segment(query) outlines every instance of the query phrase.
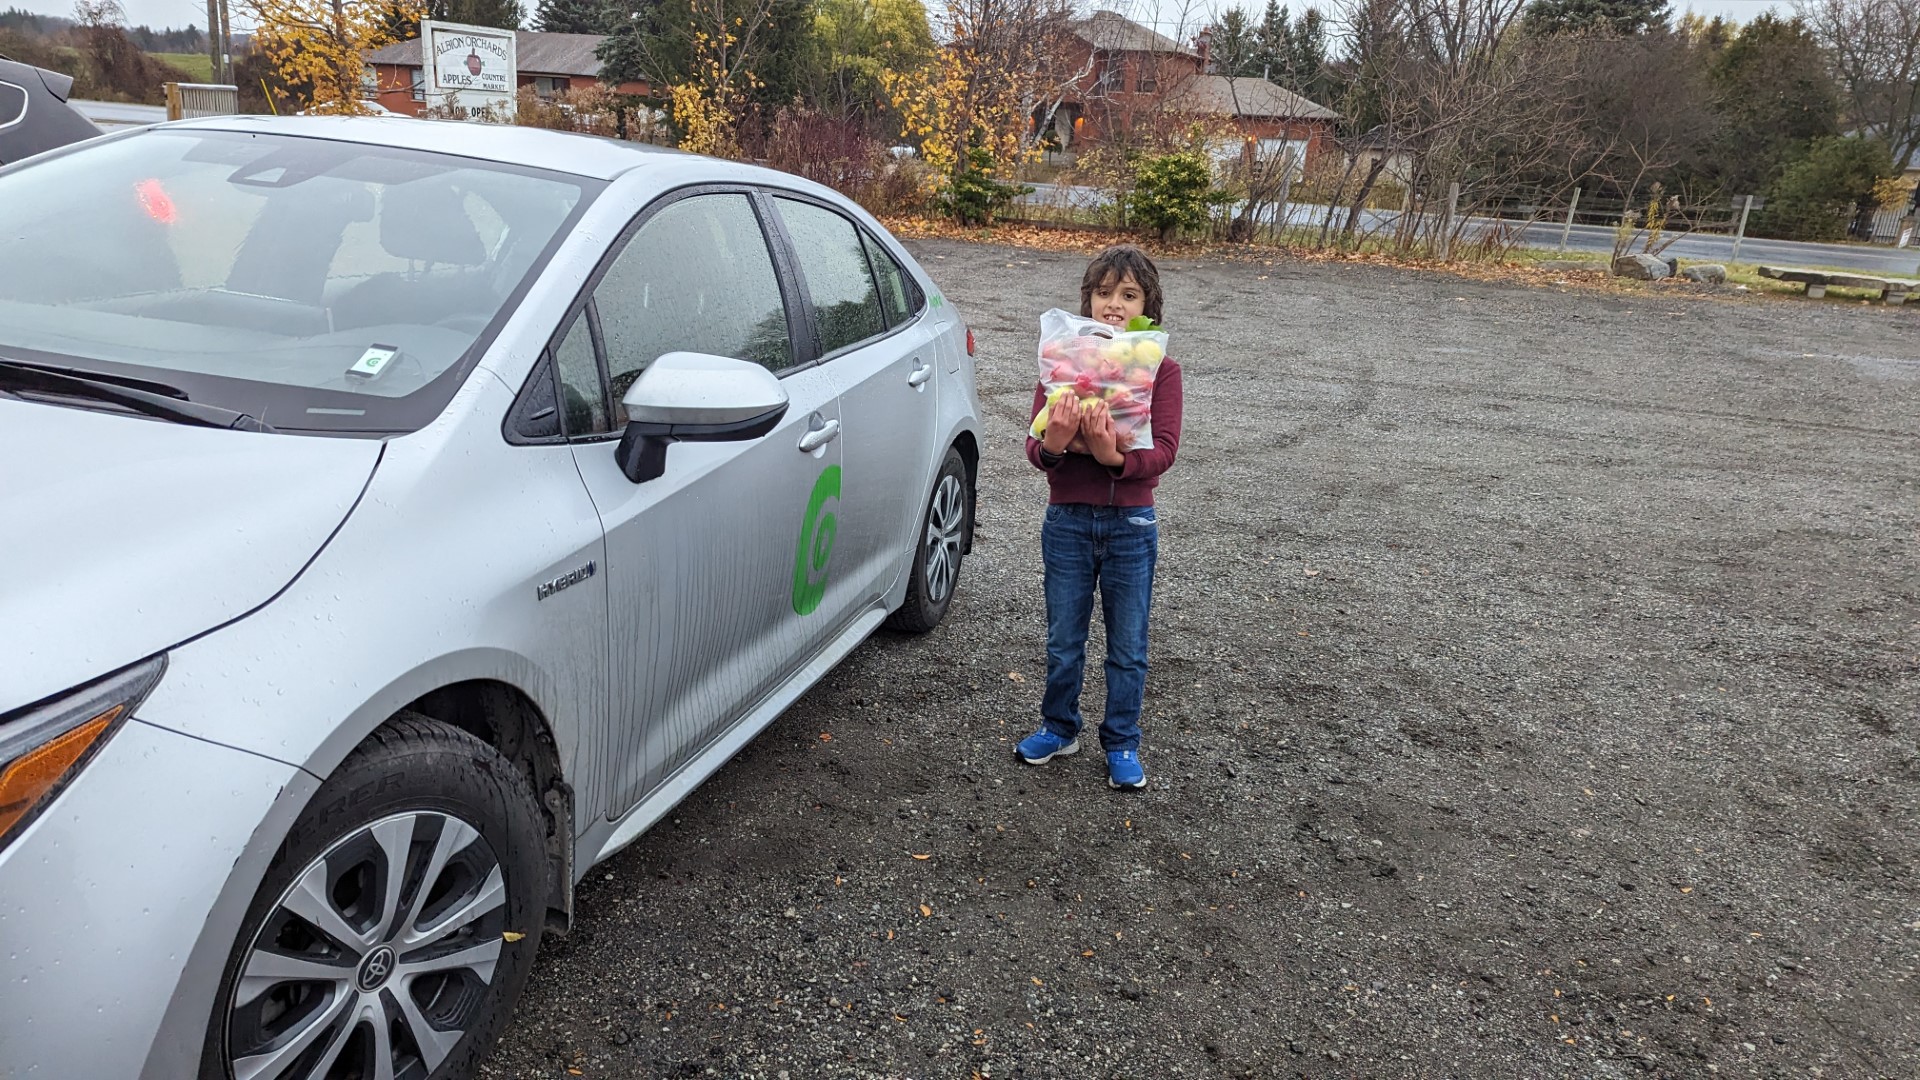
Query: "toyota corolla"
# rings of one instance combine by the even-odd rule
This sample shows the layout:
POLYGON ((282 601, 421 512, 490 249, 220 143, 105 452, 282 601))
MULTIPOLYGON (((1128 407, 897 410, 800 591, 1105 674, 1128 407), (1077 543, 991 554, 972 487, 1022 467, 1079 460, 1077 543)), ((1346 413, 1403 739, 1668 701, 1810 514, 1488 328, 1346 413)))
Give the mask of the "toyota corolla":
POLYGON ((59 1078, 437 1078, 469 1075, 504 1023, 544 934, 567 926, 576 880, 645 830, 883 623, 924 633, 947 613, 969 545, 980 442, 969 332, 933 283, 875 219, 833 192, 784 173, 626 144, 527 129, 404 120, 224 117, 91 140, 0 171, 0 1024, 0 1075, 59 1078))

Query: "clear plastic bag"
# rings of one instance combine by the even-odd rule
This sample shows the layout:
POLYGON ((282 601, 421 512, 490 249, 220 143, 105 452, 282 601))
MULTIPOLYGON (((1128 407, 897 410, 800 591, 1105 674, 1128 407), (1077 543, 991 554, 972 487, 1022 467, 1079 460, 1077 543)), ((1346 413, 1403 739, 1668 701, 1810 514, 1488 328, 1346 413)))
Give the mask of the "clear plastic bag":
MULTIPOLYGON (((1150 417, 1152 388, 1166 351, 1167 335, 1161 328, 1126 330, 1089 318, 1054 309, 1043 313, 1038 353, 1040 380, 1047 393, 1047 403, 1035 418, 1030 433, 1036 438, 1043 438, 1052 402, 1070 394, 1084 403, 1105 399, 1113 420, 1120 450, 1149 449, 1153 444, 1150 417)), ((1078 435, 1069 449, 1084 450, 1078 435)), ((1133 324, 1152 325, 1142 317, 1133 324)))

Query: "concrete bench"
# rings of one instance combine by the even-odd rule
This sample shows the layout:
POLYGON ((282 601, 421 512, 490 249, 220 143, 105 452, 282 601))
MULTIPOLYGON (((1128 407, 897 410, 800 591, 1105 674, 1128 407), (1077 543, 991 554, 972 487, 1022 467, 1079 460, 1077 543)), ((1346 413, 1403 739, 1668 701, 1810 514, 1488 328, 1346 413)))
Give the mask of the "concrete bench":
POLYGON ((1863 275, 1846 272, 1824 271, 1787 267, 1759 266, 1758 271, 1761 276, 1771 279, 1804 284, 1806 295, 1815 299, 1823 297, 1828 287, 1853 288, 1876 292, 1883 303, 1896 306, 1904 304, 1910 295, 1920 291, 1920 280, 1863 275))

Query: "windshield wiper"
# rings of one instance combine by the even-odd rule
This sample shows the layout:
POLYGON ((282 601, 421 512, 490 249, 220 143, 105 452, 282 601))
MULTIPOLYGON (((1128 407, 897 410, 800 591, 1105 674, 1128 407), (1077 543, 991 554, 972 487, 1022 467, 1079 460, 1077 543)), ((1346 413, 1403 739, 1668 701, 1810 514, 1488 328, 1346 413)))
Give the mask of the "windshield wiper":
POLYGON ((140 414, 191 425, 269 433, 276 429, 249 414, 208 404, 191 402, 179 389, 147 380, 121 380, 71 369, 0 359, 0 389, 74 398, 117 405, 140 414))

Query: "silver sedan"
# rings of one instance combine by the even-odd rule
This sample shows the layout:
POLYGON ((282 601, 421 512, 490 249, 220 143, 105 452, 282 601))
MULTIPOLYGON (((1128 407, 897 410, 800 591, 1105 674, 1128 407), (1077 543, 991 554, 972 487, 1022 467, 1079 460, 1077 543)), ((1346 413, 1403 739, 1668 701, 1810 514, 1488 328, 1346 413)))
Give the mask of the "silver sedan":
POLYGON ((881 624, 924 633, 948 611, 969 546, 980 443, 970 333, 927 276, 873 218, 835 193, 789 175, 672 152, 534 130, 406 120, 230 117, 111 136, 0 168, 0 746, 0 1071, 8 1077, 435 1078, 470 1075, 506 1019, 543 935, 566 928, 586 869, 635 840, 881 624))

